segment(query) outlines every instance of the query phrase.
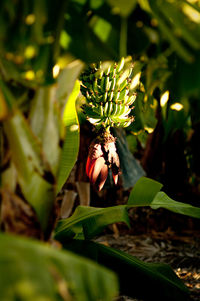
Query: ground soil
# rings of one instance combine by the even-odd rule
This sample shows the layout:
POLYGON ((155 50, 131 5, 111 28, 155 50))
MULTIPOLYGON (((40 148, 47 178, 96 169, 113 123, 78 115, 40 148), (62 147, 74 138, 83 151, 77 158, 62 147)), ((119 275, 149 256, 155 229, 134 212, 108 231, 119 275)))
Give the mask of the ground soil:
MULTIPOLYGON (((196 301, 200 301, 200 240, 199 221, 182 216, 179 216, 166 211, 154 211, 150 209, 138 208, 135 212, 135 219, 131 219, 134 226, 129 230, 122 224, 116 224, 106 231, 105 234, 98 238, 98 241, 108 246, 124 251, 146 262, 154 262, 166 263, 170 265, 178 276, 181 278, 190 291, 192 300, 196 301), (144 218, 148 216, 145 224, 144 218), (159 223, 161 227, 161 231, 159 231, 159 223), (161 219, 165 221, 161 224, 161 219)), ((132 299, 125 296, 121 296, 117 301, 144 301, 142 300, 132 299)))

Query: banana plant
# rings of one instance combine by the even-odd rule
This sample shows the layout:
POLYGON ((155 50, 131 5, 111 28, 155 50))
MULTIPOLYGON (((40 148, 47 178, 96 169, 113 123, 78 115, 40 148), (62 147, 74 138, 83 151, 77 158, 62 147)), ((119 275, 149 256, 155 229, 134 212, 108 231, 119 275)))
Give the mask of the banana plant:
MULTIPOLYGON (((144 36, 144 31, 154 33, 152 26, 135 29, 128 39, 127 31, 128 21, 136 23, 136 19, 132 17, 132 12, 139 7, 146 12, 146 16, 155 17, 164 36, 159 43, 162 47, 162 39, 167 39, 174 50, 186 61, 192 61, 194 52, 199 49, 198 35, 199 31, 199 24, 187 18, 185 14, 189 7, 199 12, 199 6, 188 1, 169 2, 163 1, 131 1, 129 7, 122 1, 100 1, 96 5, 95 1, 42 1, 3 0, 1 4, 0 17, 0 110, 1 210, 0 215, 1 229, 5 232, 10 232, 49 241, 56 220, 57 210, 56 197, 74 165, 78 151, 79 139, 79 128, 75 107, 75 100, 79 91, 79 84, 77 80, 83 66, 75 57, 87 63, 102 60, 110 60, 118 57, 118 40, 120 36, 120 52, 125 56, 127 51, 132 54, 144 36), (55 80, 63 61, 67 66, 55 80), (121 26, 117 15, 112 15, 110 7, 116 12, 120 12, 121 26), (139 33, 139 39, 134 37, 139 33)), ((0 233, 0 274, 5 276, 0 278, 0 299, 4 301, 41 299, 56 300, 112 300, 117 294, 117 280, 114 274, 68 252, 56 249, 49 243, 38 242, 0 233)), ((108 167, 112 169, 114 182, 117 183, 120 167, 114 138, 110 128, 120 126, 127 127, 133 120, 131 109, 136 96, 135 91, 140 75, 137 63, 132 64, 131 59, 122 59, 119 63, 95 65, 90 67, 81 77, 82 84, 81 91, 86 96, 87 104, 84 108, 87 118, 103 133, 91 144, 86 171, 90 179, 102 190, 108 171, 108 167)), ((106 257, 106 263, 112 270, 114 265, 121 281, 121 290, 130 295, 134 295, 131 279, 121 277, 127 269, 135 275, 134 281, 136 294, 146 297, 143 282, 144 278, 151 295, 156 300, 167 299, 186 300, 188 295, 186 289, 168 267, 146 265, 120 252, 97 245, 88 248, 86 240, 86 250, 88 254, 99 255, 101 264, 106 257), (155 296, 154 284, 160 284, 155 296)), ((113 213, 112 209, 80 208, 66 221, 59 223, 55 235, 67 248, 77 252, 85 243, 79 239, 78 249, 75 240, 72 247, 64 240, 68 237, 91 238, 109 223, 121 220, 128 223, 127 207, 120 206, 115 208, 113 213)), ((199 211, 192 207, 174 202, 161 192, 151 195, 153 183, 147 189, 151 198, 144 202, 145 196, 141 193, 132 194, 128 206, 150 205, 156 208, 163 206, 194 217, 199 217, 199 211), (134 194, 138 197, 134 201, 134 194)), ((143 44, 148 44, 150 35, 143 44)), ((59 243, 55 243, 57 248, 61 247, 59 243)))
POLYGON ((76 112, 75 103, 80 90, 80 85, 77 79, 84 64, 79 61, 74 61, 61 72, 56 84, 45 86, 39 86, 32 91, 33 96, 29 98, 29 90, 19 98, 14 94, 12 85, 3 80, 0 81, 1 95, 0 101, 1 113, 1 205, 0 217, 1 227, 4 233, 0 233, 0 243, 1 247, 0 256, 0 273, 5 275, 0 281, 0 299, 8 301, 19 299, 25 301, 36 299, 61 300, 98 300, 103 299, 109 301, 118 295, 118 281, 115 274, 91 261, 61 249, 61 245, 50 241, 57 216, 57 208, 56 197, 66 180, 77 158, 79 146, 79 126, 76 112), (26 236, 26 238, 18 237, 14 234, 26 236), (70 78, 69 84, 62 85, 70 78), (27 237, 41 240, 36 241, 27 237))
MULTIPOLYGON (((16 194, 20 200, 21 206, 22 213, 25 209, 25 206, 31 205, 34 210, 32 213, 39 222, 42 236, 47 240, 52 230, 49 226, 51 221, 53 226, 56 217, 55 214, 56 196, 68 176, 70 171, 74 164, 78 153, 79 141, 79 127, 76 114, 75 106, 75 102, 80 90, 79 82, 76 80, 83 65, 80 61, 76 61, 71 68, 70 64, 63 72, 57 85, 51 85, 38 88, 34 90, 32 100, 26 94, 26 111, 24 114, 20 105, 20 100, 16 98, 11 89, 5 81, 1 80, 0 84, 2 91, 1 103, 6 109, 5 114, 2 118, 2 126, 1 139, 3 139, 4 154, 2 158, 3 170, 1 182, 2 202, 3 209, 1 218, 1 222, 4 226, 9 228, 7 219, 11 219, 14 224, 15 217, 15 213, 9 217, 7 207, 11 206, 16 194), (60 83, 74 73, 74 79, 70 87, 66 87, 61 94, 60 83), (12 186, 10 182, 10 177, 13 172, 15 175, 12 180, 12 186)), ((18 231, 16 223, 16 232, 18 231)))
POLYGON ((109 129, 116 127, 128 127, 134 121, 134 117, 132 114, 133 105, 137 97, 136 89, 139 84, 139 80, 141 72, 135 73, 138 71, 135 67, 131 57, 126 58, 122 57, 119 63, 104 63, 92 64, 81 76, 81 93, 85 96, 87 104, 83 105, 83 110, 86 116, 86 119, 95 126, 96 130, 100 133, 92 143, 89 148, 89 152, 86 167, 86 172, 91 182, 97 185, 100 191, 103 187, 108 175, 109 167, 112 171, 113 179, 115 184, 117 184, 120 171, 120 164, 115 143, 115 139, 109 129))

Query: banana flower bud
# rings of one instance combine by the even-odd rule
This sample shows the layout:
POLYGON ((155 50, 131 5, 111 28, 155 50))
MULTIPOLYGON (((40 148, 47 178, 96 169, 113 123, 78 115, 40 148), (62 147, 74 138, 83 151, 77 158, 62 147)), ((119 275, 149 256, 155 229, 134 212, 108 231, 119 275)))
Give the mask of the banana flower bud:
POLYGON ((102 136, 98 136, 95 140, 93 140, 89 148, 89 152, 86 165, 86 173, 90 180, 91 184, 97 184, 99 191, 103 188, 107 178, 109 167, 112 171, 113 179, 116 186, 118 181, 119 169, 119 158, 116 150, 115 139, 110 133, 105 132, 102 136))

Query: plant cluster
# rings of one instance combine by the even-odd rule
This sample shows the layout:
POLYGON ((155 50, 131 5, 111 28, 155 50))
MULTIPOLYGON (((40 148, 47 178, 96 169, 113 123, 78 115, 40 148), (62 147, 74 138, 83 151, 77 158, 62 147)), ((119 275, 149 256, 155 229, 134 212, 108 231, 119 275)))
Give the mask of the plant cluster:
POLYGON ((110 127, 125 127, 130 135, 140 143, 142 147, 148 146, 147 139, 149 133, 153 133, 155 138, 147 149, 156 150, 153 141, 159 141, 162 146, 171 138, 176 130, 187 135, 186 142, 192 129, 194 134, 187 160, 194 169, 190 172, 197 182, 199 172, 197 168, 199 157, 198 147, 192 148, 199 140, 199 64, 200 33, 199 16, 200 7, 198 1, 133 0, 135 1, 79 1, 75 0, 47 1, 1 0, 0 16, 0 190, 1 195, 0 204, 0 297, 1 301, 62 300, 92 301, 97 300, 110 301, 120 293, 134 297, 156 300, 185 301, 189 299, 189 292, 169 266, 161 264, 147 264, 129 255, 91 241, 95 237, 109 224, 123 222, 130 226, 128 211, 132 207, 149 206, 154 209, 162 208, 195 218, 200 218, 200 209, 194 206, 172 200, 161 190, 162 184, 148 178, 141 178, 132 190, 127 204, 105 208, 85 207, 79 205, 71 217, 58 221, 57 197, 68 177, 76 161, 79 149, 79 122, 77 117, 76 100, 81 92, 87 101, 84 106, 85 118, 103 132, 91 143, 86 169, 89 179, 102 190, 110 167, 112 171, 114 182, 117 183, 120 169, 115 140, 110 132, 110 127))

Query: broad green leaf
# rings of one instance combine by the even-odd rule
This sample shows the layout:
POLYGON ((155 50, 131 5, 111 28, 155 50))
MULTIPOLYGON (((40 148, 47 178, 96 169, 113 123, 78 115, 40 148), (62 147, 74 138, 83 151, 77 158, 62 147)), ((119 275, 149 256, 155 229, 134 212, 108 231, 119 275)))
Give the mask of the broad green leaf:
POLYGON ((143 177, 141 177, 137 182, 131 192, 128 201, 127 205, 142 206, 150 206, 153 200, 156 195, 161 189, 163 185, 160 183, 156 181, 149 178, 143 177))
POLYGON ((73 240, 64 244, 64 247, 69 250, 90 258, 114 271, 119 276, 120 289, 120 293, 134 298, 136 297, 142 299, 160 301, 184 301, 189 300, 188 290, 168 265, 157 263, 145 263, 136 258, 121 251, 92 242, 77 240, 73 240))
POLYGON ((126 205, 122 205, 105 208, 99 208, 83 206, 77 207, 73 215, 69 218, 60 220, 55 230, 55 238, 63 242, 71 238, 82 239, 91 239, 100 233, 108 225, 118 222, 123 222, 130 226, 128 214, 128 209, 141 206, 150 206, 154 209, 160 208, 164 208, 173 212, 197 218, 200 218, 200 208, 195 207, 184 203, 174 201, 168 197, 165 193, 159 192, 162 187, 162 184, 149 178, 142 177, 135 185, 129 197, 128 204, 126 205))
POLYGON ((128 213, 126 206, 122 205, 121 206, 117 206, 105 208, 96 208, 92 207, 82 206, 77 207, 74 213, 70 218, 64 219, 59 222, 55 231, 55 238, 59 240, 65 241, 67 238, 71 238, 76 237, 74 238, 85 239, 83 238, 89 239, 95 236, 101 232, 107 225, 120 221, 126 223, 129 227, 130 225, 128 213))
POLYGON ((192 206, 192 205, 180 202, 175 201, 169 197, 163 192, 158 192, 155 197, 151 204, 151 208, 156 209, 160 208, 164 208, 173 212, 185 215, 196 218, 200 218, 200 208, 192 206))
POLYGON ((54 185, 54 178, 53 176, 44 162, 41 153, 41 149, 39 144, 32 132, 31 129, 23 116, 20 111, 16 111, 16 113, 9 119, 4 122, 4 127, 6 135, 8 139, 13 161, 17 172, 18 181, 20 185, 23 194, 26 200, 32 205, 36 212, 44 232, 48 225, 48 219, 51 213, 55 196, 54 185))
POLYGON ((55 86, 48 86, 37 89, 36 95, 33 101, 30 114, 30 124, 33 132, 39 139, 41 143, 43 152, 45 156, 45 158, 48 162, 52 170, 54 175, 56 175, 58 167, 59 161, 60 150, 59 143, 59 125, 57 121, 55 102, 55 91, 56 87, 55 86))
POLYGON ((135 206, 133 207, 142 206, 151 206, 153 209, 164 208, 168 210, 172 211, 176 213, 185 215, 190 216, 196 218, 200 218, 200 208, 192 206, 192 205, 180 202, 175 201, 168 197, 164 192, 160 192, 161 187, 162 189, 162 184, 154 180, 148 178, 142 177, 144 178, 140 178, 132 190, 129 197, 128 202, 128 206, 135 206))
POLYGON ((65 69, 60 72, 57 83, 57 87, 56 94, 55 96, 62 111, 65 106, 68 99, 73 90, 76 81, 79 76, 80 73, 83 68, 83 63, 79 60, 71 61, 73 62, 67 64, 67 63, 67 58, 62 58, 60 60, 60 64, 62 64, 63 60, 65 65, 66 63, 67 65, 65 69))
POLYGON ((117 294, 118 290, 116 276, 110 271, 84 258, 82 258, 70 252, 55 249, 49 245, 31 240, 8 235, 4 234, 0 234, 0 288, 0 301, 31 301, 35 300, 40 301, 72 300, 83 301, 89 301, 102 300, 111 301, 117 294))
POLYGON ((58 193, 64 184, 68 177, 76 161, 78 153, 79 147, 79 125, 77 116, 75 103, 77 98, 80 91, 80 85, 79 81, 76 81, 73 90, 68 99, 64 110, 63 117, 63 122, 66 128, 65 139, 64 144, 61 155, 61 159, 60 161, 57 182, 57 193, 58 193))

